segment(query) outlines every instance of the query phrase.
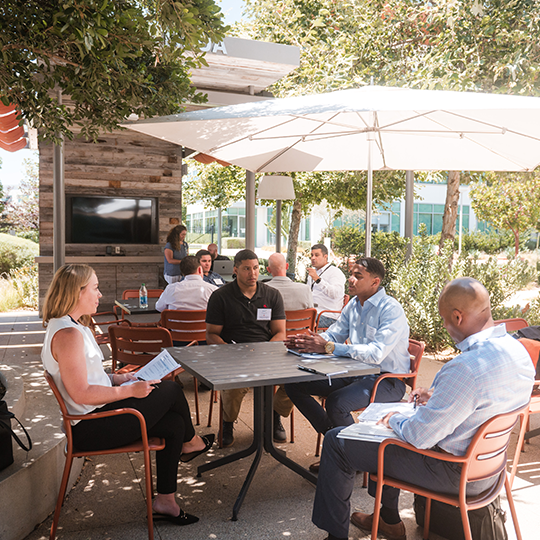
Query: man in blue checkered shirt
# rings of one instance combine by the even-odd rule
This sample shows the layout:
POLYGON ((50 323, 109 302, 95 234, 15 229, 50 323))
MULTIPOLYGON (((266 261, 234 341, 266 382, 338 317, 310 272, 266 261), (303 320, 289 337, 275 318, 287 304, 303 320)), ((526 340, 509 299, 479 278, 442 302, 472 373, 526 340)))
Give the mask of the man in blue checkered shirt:
MULTIPOLYGON (((420 449, 429 448, 456 455, 464 455, 478 428, 492 417, 523 407, 530 398, 534 376, 533 364, 527 351, 519 342, 507 334, 504 325, 495 327, 492 318, 488 292, 482 284, 470 277, 453 280, 443 289, 439 301, 439 311, 445 326, 461 353, 442 368, 435 378, 431 389, 419 388, 412 392, 410 400, 416 397, 421 406, 413 417, 408 418, 396 412, 390 413, 381 422, 393 429, 400 438, 420 449)), ((328 540, 344 539, 348 537, 351 495, 357 471, 377 472, 378 443, 337 438, 340 427, 328 432, 325 437, 312 519, 315 525, 329 533, 328 540)), ((392 445, 385 452, 385 473, 392 477, 441 492, 458 494, 461 469, 458 465, 429 458, 392 445)), ((398 512, 399 489, 384 485, 378 531, 390 540, 406 540, 406 531, 398 512)), ((356 512, 350 517, 351 523, 370 533, 373 515, 356 512)), ((489 488, 498 479, 492 478, 468 484, 468 494, 475 495, 489 488)), ((370 480, 369 493, 374 496, 376 487, 370 480)))

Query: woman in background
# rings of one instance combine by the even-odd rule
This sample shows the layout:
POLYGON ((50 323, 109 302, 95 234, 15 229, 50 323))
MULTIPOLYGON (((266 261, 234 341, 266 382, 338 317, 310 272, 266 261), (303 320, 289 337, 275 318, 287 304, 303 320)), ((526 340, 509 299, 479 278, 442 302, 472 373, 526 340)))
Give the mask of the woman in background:
MULTIPOLYGON (((96 313, 101 295, 96 274, 90 266, 72 264, 61 267, 56 273, 45 298, 43 313, 43 324, 47 328, 42 353, 43 367, 51 374, 64 400, 69 413, 81 415, 126 407, 139 410, 145 418, 149 437, 161 437, 165 439, 165 448, 156 453, 157 475, 157 495, 153 502, 154 518, 182 525, 194 524, 199 518, 182 511, 176 501, 178 461, 188 461, 210 449, 214 440, 214 434, 202 438, 195 435, 188 404, 180 386, 172 381, 140 381, 127 385, 123 383, 137 378, 131 374, 107 374, 102 367, 103 355, 89 327, 92 314, 96 313)), ((133 443, 141 438, 140 423, 134 415, 121 415, 107 418, 73 421, 72 433, 75 447, 81 450, 102 450, 133 443)))
POLYGON ((168 284, 180 281, 182 277, 179 266, 181 261, 188 253, 189 246, 185 241, 187 233, 187 228, 183 225, 178 225, 171 229, 167 237, 167 242, 164 251, 164 277, 168 284))

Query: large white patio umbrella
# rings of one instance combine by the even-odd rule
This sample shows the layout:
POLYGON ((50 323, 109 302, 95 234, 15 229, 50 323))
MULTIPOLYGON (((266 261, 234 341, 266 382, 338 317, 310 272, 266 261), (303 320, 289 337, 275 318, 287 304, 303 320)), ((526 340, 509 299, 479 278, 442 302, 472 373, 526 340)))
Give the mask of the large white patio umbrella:
POLYGON ((373 170, 406 170, 531 171, 540 163, 540 98, 461 92, 431 91, 370 86, 362 88, 317 95, 271 100, 210 109, 138 121, 125 127, 184 146, 254 172, 327 171, 368 170, 368 192, 366 226, 366 253, 371 225, 371 186, 373 170))

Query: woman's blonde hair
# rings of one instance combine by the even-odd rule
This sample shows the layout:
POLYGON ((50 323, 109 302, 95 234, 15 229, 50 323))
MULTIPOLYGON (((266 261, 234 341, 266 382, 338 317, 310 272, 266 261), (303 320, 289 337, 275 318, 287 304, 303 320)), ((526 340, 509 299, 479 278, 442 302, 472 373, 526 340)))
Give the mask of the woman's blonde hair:
MULTIPOLYGON (((95 272, 90 266, 83 264, 66 264, 57 270, 45 297, 43 309, 43 326, 47 326, 48 321, 55 318, 60 318, 68 314, 73 310, 79 300, 80 293, 83 288, 87 286, 92 276, 95 272)), ((91 319, 90 315, 83 315, 78 321, 85 325, 90 327, 91 319)))

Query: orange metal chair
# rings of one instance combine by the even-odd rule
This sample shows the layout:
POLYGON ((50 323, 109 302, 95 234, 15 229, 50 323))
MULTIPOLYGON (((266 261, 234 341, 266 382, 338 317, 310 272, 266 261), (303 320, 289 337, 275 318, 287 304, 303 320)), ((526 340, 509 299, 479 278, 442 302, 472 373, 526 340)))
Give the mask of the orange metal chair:
POLYGON ((315 308, 306 308, 308 309, 286 311, 286 334, 287 336, 304 333, 315 330, 317 311, 315 308))
MULTIPOLYGON (((328 327, 320 327, 319 324, 320 319, 323 314, 328 313, 341 313, 341 309, 340 311, 332 310, 324 310, 320 312, 319 313, 316 320, 316 332, 327 330, 328 327)), ((350 300, 350 296, 346 294, 344 296, 343 302, 343 306, 341 307, 345 307, 349 301, 350 300)))
POLYGON ((123 324, 128 325, 132 324, 127 320, 119 319, 117 315, 114 311, 107 311, 105 312, 101 312, 95 313, 92 317, 92 327, 96 341, 100 345, 106 345, 110 344, 109 328, 113 325, 119 325, 123 324), (107 327, 105 332, 101 327, 107 327), (102 320, 102 317, 106 317, 106 320, 102 320), (113 319, 109 319, 110 317, 114 317, 113 319))
MULTIPOLYGON (((139 298, 139 289, 128 289, 123 291, 122 296, 122 300, 137 299, 139 298)), ((148 298, 159 298, 163 292, 163 289, 147 289, 148 298)), ((125 318, 126 312, 117 305, 113 308, 116 315, 120 317, 122 320, 126 320, 125 318)), ((136 323, 130 322, 134 326, 158 326, 158 323, 136 323)))
POLYGON ((526 320, 522 318, 511 318, 509 319, 505 319, 494 321, 494 324, 497 325, 504 323, 506 327, 507 332, 514 332, 520 329, 529 326, 526 320))
POLYGON ((377 536, 383 485, 388 485, 424 496, 426 501, 423 538, 427 540, 429 536, 429 528, 431 504, 432 499, 448 504, 459 507, 463 524, 465 540, 473 540, 467 511, 484 507, 496 498, 504 486, 518 540, 522 539, 517 518, 509 480, 506 470, 507 452, 511 433, 519 417, 527 415, 528 405, 512 412, 495 416, 483 424, 478 430, 470 444, 466 454, 459 456, 428 450, 421 450, 401 440, 392 438, 382 442, 379 448, 377 474, 372 474, 371 478, 377 482, 376 496, 374 506, 373 526, 371 538, 376 540, 377 536), (385 450, 389 445, 399 446, 414 452, 443 461, 461 464, 461 477, 458 495, 443 494, 410 483, 395 479, 384 475, 385 450), (469 482, 491 478, 498 476, 498 480, 492 488, 477 496, 466 496, 466 489, 469 482))
MULTIPOLYGON (((317 310, 314 308, 307 308, 300 310, 292 310, 286 311, 286 336, 307 333, 310 331, 315 331, 316 320, 317 316, 317 310)), ((294 444, 294 409, 292 409, 290 417, 290 442, 294 444)))
MULTIPOLYGON (((521 419, 521 424, 518 439, 518 443, 511 470, 510 479, 510 486, 512 486, 517 470, 521 452, 525 452, 525 442, 529 444, 529 440, 525 440, 526 432, 530 430, 530 415, 540 413, 540 381, 535 381, 530 402, 527 417, 521 419)), ((521 338, 519 340, 529 352, 532 361, 535 367, 539 357, 540 346, 540 342, 531 339, 521 338)), ((505 323, 507 331, 512 332, 528 326, 527 320, 521 318, 514 318, 495 321, 495 324, 505 323)))
MULTIPOLYGON (((375 402, 377 389, 381 381, 388 378, 397 378, 402 379, 413 391, 416 387, 420 364, 425 347, 425 343, 411 339, 409 339, 409 344, 408 351, 411 356, 410 361, 410 369, 409 373, 402 374, 390 373, 386 373, 378 377, 371 393, 370 402, 371 403, 375 402)), ((318 432, 316 446, 315 457, 319 457, 320 453, 321 440, 322 438, 320 433, 318 432)), ((364 488, 367 484, 367 476, 364 479, 364 488)), ((325 399, 323 399, 322 405, 324 408, 325 399)))
MULTIPOLYGON (((206 341, 206 310, 164 310, 161 314, 161 318, 160 325, 168 330, 171 334, 173 341, 189 343, 189 346, 197 345, 200 341, 206 341)), ((217 402, 217 392, 210 392, 209 420, 208 427, 211 427, 211 418, 214 402, 217 402)), ((195 381, 194 388, 197 417, 197 426, 199 423, 199 406, 198 385, 195 381)))
POLYGON ((60 514, 66 491, 72 464, 74 458, 95 455, 102 455, 137 452, 144 452, 146 497, 148 529, 149 540, 153 540, 152 499, 153 495, 152 476, 150 452, 165 449, 165 439, 157 438, 148 438, 144 416, 139 411, 129 408, 124 408, 98 413, 91 413, 84 415, 72 415, 68 413, 65 403, 51 375, 45 370, 45 377, 57 400, 62 414, 64 430, 67 440, 65 452, 66 460, 50 533, 50 540, 55 539, 60 514), (142 439, 132 444, 107 450, 93 451, 79 451, 74 448, 70 420, 86 420, 120 415, 131 414, 136 416, 140 422, 142 439))
MULTIPOLYGON (((163 348, 174 346, 170 332, 166 328, 158 327, 143 327, 123 326, 110 327, 111 350, 112 364, 112 371, 122 373, 136 371, 146 364, 161 352, 163 348), (120 368, 119 363, 125 364, 120 368)), ((195 393, 196 425, 200 425, 200 413, 199 408, 198 395, 195 393)), ((185 370, 180 366, 164 379, 173 379, 185 370)), ((196 380, 194 376, 194 383, 196 387, 196 380)))

